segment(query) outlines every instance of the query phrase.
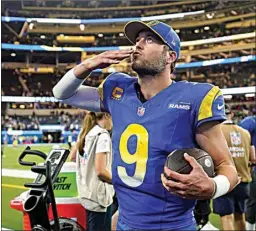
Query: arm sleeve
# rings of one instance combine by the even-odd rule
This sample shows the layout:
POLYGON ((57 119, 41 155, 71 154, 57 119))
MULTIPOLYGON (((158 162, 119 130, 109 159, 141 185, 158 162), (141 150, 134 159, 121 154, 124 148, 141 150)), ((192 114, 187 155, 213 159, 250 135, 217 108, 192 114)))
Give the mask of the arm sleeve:
POLYGON ((211 121, 218 121, 222 122, 226 120, 225 109, 224 97, 223 97, 222 93, 218 87, 214 86, 207 92, 202 101, 197 104, 196 122, 195 124, 197 129, 202 123, 206 122, 211 121))
POLYGON ((111 151, 110 142, 111 144, 110 137, 107 133, 103 133, 101 134, 100 134, 98 139, 96 147, 96 152, 94 153, 109 153, 111 151))
POLYGON ((99 92, 98 92, 97 88, 85 86, 82 86, 84 80, 78 79, 74 74, 73 69, 72 69, 66 73, 61 80, 57 83, 53 89, 53 93, 54 97, 60 100, 60 102, 83 109, 97 112, 101 111, 100 100, 99 92))

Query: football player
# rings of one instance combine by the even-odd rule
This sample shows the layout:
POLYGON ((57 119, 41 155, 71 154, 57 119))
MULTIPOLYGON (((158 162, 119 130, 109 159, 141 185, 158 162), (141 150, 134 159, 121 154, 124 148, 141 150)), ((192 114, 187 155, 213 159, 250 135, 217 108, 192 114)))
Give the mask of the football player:
POLYGON ((191 83, 186 81, 176 82, 170 79, 180 54, 180 39, 174 30, 167 24, 157 21, 146 23, 139 21, 130 21, 124 28, 125 35, 135 46, 135 50, 131 49, 104 52, 90 59, 84 61, 66 73, 53 89, 54 96, 63 102, 87 110, 108 112, 112 115, 113 123, 113 161, 112 168, 113 184, 119 201, 119 214, 117 230, 175 230, 196 230, 193 210, 196 199, 203 199, 216 198, 232 190, 238 182, 237 172, 232 162, 229 150, 220 129, 220 123, 225 120, 224 105, 224 100, 219 88, 209 84, 191 83), (199 146, 212 156, 216 168, 217 176, 213 178, 209 178, 198 163, 191 157, 185 154, 185 158, 193 168, 192 173, 185 175, 179 174, 163 167, 169 153, 176 149, 197 147, 199 146), (94 69, 109 67, 112 64, 117 64, 122 60, 129 57, 132 59, 132 69, 137 72, 138 78, 122 73, 113 73, 106 78, 98 88, 81 85, 94 69), (169 180, 165 178, 163 171, 169 180))

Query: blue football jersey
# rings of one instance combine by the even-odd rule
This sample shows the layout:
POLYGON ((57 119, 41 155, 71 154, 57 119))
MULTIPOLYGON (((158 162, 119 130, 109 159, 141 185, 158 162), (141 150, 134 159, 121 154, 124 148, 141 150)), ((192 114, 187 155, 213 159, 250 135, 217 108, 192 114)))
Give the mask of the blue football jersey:
POLYGON ((99 89, 104 110, 111 113, 113 122, 113 134, 112 138, 113 146, 113 159, 112 170, 113 184, 118 197, 120 217, 126 224, 135 229, 159 230, 160 229, 180 229, 194 223, 193 210, 195 204, 195 200, 182 199, 183 198, 171 194, 162 186, 161 177, 168 154, 176 149, 198 147, 195 138, 195 132, 198 126, 204 122, 216 120, 221 121, 225 120, 224 104, 224 100, 219 88, 210 84, 192 83, 186 81, 174 82, 168 87, 160 92, 149 100, 143 103, 138 98, 135 87, 139 79, 120 73, 113 73, 102 83, 99 89))
POLYGON ((245 118, 241 121, 240 121, 239 125, 245 129, 249 131, 250 135, 251 135, 252 143, 254 146, 256 150, 256 116, 249 116, 245 118))

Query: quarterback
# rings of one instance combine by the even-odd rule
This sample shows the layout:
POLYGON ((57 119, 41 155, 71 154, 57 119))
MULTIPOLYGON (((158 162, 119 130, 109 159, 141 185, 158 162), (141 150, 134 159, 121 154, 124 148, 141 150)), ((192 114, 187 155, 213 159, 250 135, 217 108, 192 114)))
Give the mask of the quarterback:
POLYGON ((146 23, 139 21, 130 21, 124 28, 125 36, 136 46, 132 49, 104 52, 90 59, 84 61, 66 73, 53 89, 54 96, 64 103, 88 110, 109 112, 112 116, 113 124, 113 134, 112 139, 113 149, 112 177, 119 204, 119 218, 116 230, 196 230, 193 212, 196 199, 203 199, 216 198, 232 190, 238 182, 237 172, 232 162, 229 150, 220 129, 220 123, 225 120, 224 100, 219 88, 210 84, 186 82, 188 81, 174 82, 171 77, 180 53, 180 39, 173 29, 167 24, 157 21, 146 23), (164 168, 165 161, 169 153, 176 149, 199 147, 210 154, 215 164, 216 174, 215 178, 209 178, 198 163, 191 157, 185 154, 184 158, 189 162, 193 169, 190 174, 183 175, 164 168), (122 60, 131 56, 132 68, 139 76, 133 77, 123 73, 111 73, 98 88, 81 85, 94 69, 109 67, 112 64, 117 64, 122 60))

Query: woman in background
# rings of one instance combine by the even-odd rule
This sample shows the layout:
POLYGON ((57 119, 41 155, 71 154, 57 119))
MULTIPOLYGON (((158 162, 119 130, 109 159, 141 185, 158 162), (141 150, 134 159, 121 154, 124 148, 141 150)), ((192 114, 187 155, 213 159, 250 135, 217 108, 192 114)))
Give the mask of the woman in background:
POLYGON ((87 231, 111 231, 111 205, 113 201, 114 190, 111 184, 112 180, 111 170, 112 156, 112 151, 111 140, 109 132, 112 128, 112 121, 110 115, 107 113, 100 113, 89 112, 86 116, 83 122, 80 134, 76 144, 71 153, 71 160, 76 160, 77 172, 76 178, 79 197, 81 204, 86 208, 87 231))

